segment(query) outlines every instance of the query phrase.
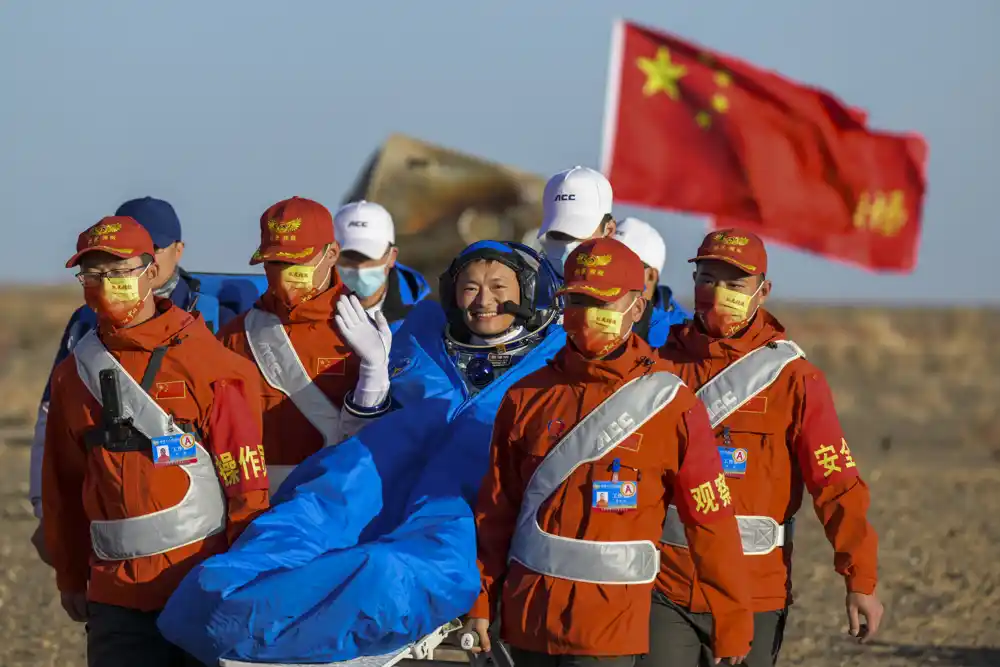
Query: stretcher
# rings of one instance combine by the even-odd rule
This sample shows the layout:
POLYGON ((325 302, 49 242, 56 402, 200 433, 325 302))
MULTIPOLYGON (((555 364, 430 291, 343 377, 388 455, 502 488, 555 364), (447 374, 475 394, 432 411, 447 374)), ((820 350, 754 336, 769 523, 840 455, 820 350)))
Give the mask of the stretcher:
MULTIPOLYGON (((392 667, 410 661, 433 661, 450 665, 471 662, 468 654, 456 646, 439 650, 442 644, 460 630, 464 626, 456 618, 420 639, 392 652, 375 656, 365 656, 345 661, 325 663, 309 663, 311 667, 392 667)), ((252 662, 236 660, 221 659, 218 667, 298 667, 301 663, 286 663, 252 662)))

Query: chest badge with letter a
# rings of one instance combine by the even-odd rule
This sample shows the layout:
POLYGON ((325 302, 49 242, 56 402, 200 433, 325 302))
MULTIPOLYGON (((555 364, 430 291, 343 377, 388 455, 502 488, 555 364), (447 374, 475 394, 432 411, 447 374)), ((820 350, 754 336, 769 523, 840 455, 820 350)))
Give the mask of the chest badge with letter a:
POLYGON ((746 473, 749 453, 747 449, 724 446, 719 446, 718 449, 720 456, 724 473, 726 477, 743 477, 746 473))

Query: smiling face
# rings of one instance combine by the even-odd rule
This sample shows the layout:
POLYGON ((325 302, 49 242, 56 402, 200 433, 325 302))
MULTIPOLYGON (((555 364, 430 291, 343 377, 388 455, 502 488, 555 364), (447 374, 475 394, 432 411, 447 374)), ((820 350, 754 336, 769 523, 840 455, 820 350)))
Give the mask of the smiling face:
POLYGON ((511 326, 515 315, 499 313, 500 305, 509 300, 520 305, 520 290, 516 274, 511 268, 500 262, 489 260, 476 260, 463 267, 456 278, 456 304, 463 312, 463 318, 470 331, 482 337, 495 336, 504 332, 511 326))

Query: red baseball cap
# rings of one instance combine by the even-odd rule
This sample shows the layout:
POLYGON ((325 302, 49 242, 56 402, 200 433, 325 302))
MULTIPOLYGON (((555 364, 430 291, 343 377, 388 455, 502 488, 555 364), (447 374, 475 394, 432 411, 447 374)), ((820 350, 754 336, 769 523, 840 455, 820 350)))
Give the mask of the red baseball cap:
POLYGON ((736 228, 730 228, 712 232, 705 237, 698 250, 697 256, 687 261, 696 262, 703 260, 716 260, 725 262, 742 270, 751 275, 759 275, 767 272, 767 252, 763 241, 755 234, 736 228))
POLYGON ((327 245, 335 242, 333 217, 328 209, 316 201, 299 197, 293 197, 274 204, 264 212, 260 219, 261 238, 259 247, 250 260, 251 265, 267 261, 276 261, 297 264, 307 263, 317 255, 327 245))
POLYGON ((623 243, 611 237, 603 237, 582 242, 568 257, 564 267, 565 283, 559 294, 576 293, 591 296, 603 302, 615 301, 630 291, 643 291, 645 284, 645 270, 641 259, 623 243))
POLYGON ((78 265, 82 256, 88 252, 101 251, 123 259, 133 258, 145 254, 155 257, 155 249, 148 231, 133 218, 126 216, 107 216, 78 235, 77 251, 66 263, 66 269, 78 265))

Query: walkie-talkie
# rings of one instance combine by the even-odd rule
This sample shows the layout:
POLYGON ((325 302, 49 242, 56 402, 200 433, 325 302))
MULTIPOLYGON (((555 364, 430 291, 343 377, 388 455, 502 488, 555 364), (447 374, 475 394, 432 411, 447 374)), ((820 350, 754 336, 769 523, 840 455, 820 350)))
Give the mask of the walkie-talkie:
POLYGON ((123 408, 121 402, 118 374, 116 369, 104 369, 99 372, 99 380, 103 407, 102 416, 104 425, 109 431, 115 427, 120 426, 123 420, 123 408))
POLYGON ((139 435, 132 427, 131 418, 125 416, 121 397, 119 376, 117 369, 104 369, 99 372, 99 380, 101 393, 103 430, 105 435, 103 446, 110 451, 131 451, 144 448, 144 443, 138 439, 139 435))

